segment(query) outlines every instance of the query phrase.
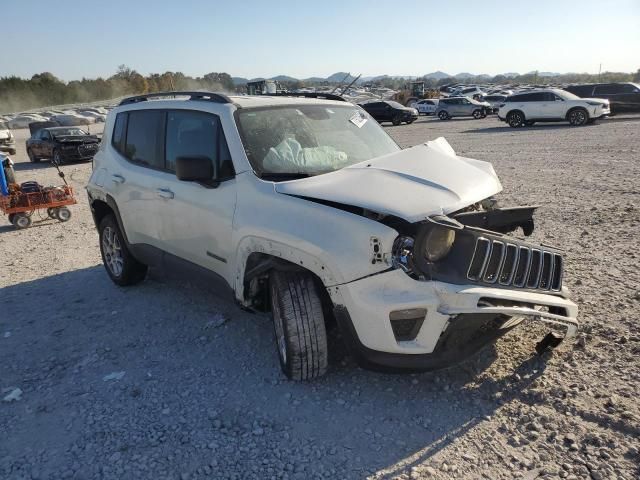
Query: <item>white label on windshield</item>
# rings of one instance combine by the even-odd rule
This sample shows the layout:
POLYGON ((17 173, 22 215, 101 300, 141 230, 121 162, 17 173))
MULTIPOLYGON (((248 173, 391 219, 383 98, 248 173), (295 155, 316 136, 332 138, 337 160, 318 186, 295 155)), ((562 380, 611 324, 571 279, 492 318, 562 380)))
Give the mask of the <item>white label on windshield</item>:
POLYGON ((357 112, 348 120, 359 128, 363 128, 361 127, 367 122, 367 118, 360 112, 357 112))

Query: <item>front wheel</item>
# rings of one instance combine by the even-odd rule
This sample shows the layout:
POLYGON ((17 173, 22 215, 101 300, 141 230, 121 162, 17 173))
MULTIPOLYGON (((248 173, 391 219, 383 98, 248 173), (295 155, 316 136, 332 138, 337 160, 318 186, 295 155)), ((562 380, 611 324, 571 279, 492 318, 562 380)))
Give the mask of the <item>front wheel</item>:
POLYGON ((40 159, 33 153, 32 149, 28 149, 27 152, 29 159, 31 163, 35 163, 39 162, 40 159))
POLYGON ((477 109, 473 111, 472 115, 474 119, 478 119, 483 118, 482 111, 478 109, 477 109))
POLYGON ((56 217, 60 222, 64 222, 68 221, 71 217, 71 212, 68 208, 64 207, 61 207, 57 209, 56 213, 56 217))
POLYGON ((270 276, 270 283, 271 303, 277 348, 281 367, 286 376, 292 380, 307 380, 321 376, 326 372, 328 364, 328 353, 326 331, 321 299, 314 278, 307 272, 292 272, 274 271, 270 276))
POLYGON ((515 111, 517 112, 510 112, 507 117, 507 121, 510 127, 515 128, 522 127, 525 121, 524 116, 521 112, 515 111))
POLYGON ((581 108, 577 108, 569 112, 568 118, 569 122, 572 126, 580 126, 584 125, 588 122, 589 118, 587 111, 581 108))
POLYGON ((147 271, 147 266, 137 261, 129 251, 123 235, 118 225, 114 216, 110 214, 104 217, 100 223, 99 228, 99 238, 101 254, 106 271, 114 283, 121 286, 126 286, 138 283, 144 279, 147 271))

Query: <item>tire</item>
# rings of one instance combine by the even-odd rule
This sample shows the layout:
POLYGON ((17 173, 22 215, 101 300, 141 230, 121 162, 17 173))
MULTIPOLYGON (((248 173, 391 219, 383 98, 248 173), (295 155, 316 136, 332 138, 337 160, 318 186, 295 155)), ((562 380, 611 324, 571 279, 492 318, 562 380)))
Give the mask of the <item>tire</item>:
POLYGON ((13 224, 13 220, 15 216, 15 213, 14 215, 13 213, 8 215, 8 219, 9 223, 13 224))
POLYGON ((327 371, 328 359, 327 339, 321 300, 313 277, 308 272, 290 272, 274 271, 270 276, 270 282, 271 304, 273 316, 277 350, 282 370, 287 377, 292 380, 307 380, 321 376, 327 371))
POLYGON ((129 251, 123 235, 113 215, 109 214, 102 219, 99 226, 99 238, 101 254, 105 268, 112 281, 119 286, 128 286, 141 282, 145 277, 147 270, 147 266, 136 260, 129 251))
POLYGON ((64 207, 61 207, 57 209, 56 214, 56 218, 61 222, 67 222, 71 217, 71 212, 68 208, 64 207))
POLYGON ((59 166, 63 164, 64 163, 62 159, 62 157, 57 149, 54 149, 53 152, 51 161, 55 164, 59 165, 59 166))
POLYGON ((518 128, 523 126, 525 121, 525 118, 523 114, 519 111, 508 112, 510 113, 507 116, 507 121, 510 127, 514 128, 518 128))
POLYGON ((17 229, 24 229, 29 227, 32 223, 31 217, 23 213, 16 213, 11 220, 13 225, 17 229))
POLYGON ((31 163, 38 163, 40 160, 33 152, 31 149, 28 149, 27 152, 29 159, 31 163))
POLYGON ((401 116, 397 115, 393 117, 392 122, 393 125, 396 126, 400 125, 402 122, 401 116))
POLYGON ((478 109, 477 109, 472 112, 473 119, 479 119, 483 118, 482 115, 482 111, 478 109))
POLYGON ((48 216, 53 219, 57 219, 57 209, 55 208, 48 208, 47 211, 48 216))
POLYGON ((450 115, 445 111, 440 111, 438 114, 439 119, 445 121, 443 120, 448 120, 450 119, 450 115))
POLYGON ((581 126, 586 125, 589 119, 588 112, 583 108, 574 108, 568 112, 567 118, 572 126, 581 126))

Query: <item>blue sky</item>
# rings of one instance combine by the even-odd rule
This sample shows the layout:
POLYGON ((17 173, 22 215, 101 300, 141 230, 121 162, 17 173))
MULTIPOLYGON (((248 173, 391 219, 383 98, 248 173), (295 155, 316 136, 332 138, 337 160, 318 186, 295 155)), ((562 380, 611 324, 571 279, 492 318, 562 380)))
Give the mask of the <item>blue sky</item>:
POLYGON ((145 74, 170 70, 196 76, 215 71, 250 77, 286 74, 299 78, 330 75, 338 70, 364 74, 421 75, 437 70, 455 74, 463 71, 493 74, 536 70, 562 72, 597 72, 601 62, 605 71, 634 71, 640 67, 640 0, 538 0, 532 1, 472 0, 343 1, 324 0, 305 7, 306 2, 251 0, 230 1, 180 0, 176 1, 122 0, 9 0, 1 4, 3 51, 0 61, 0 76, 15 75, 26 77, 46 70, 65 80, 111 75, 121 63, 145 74))

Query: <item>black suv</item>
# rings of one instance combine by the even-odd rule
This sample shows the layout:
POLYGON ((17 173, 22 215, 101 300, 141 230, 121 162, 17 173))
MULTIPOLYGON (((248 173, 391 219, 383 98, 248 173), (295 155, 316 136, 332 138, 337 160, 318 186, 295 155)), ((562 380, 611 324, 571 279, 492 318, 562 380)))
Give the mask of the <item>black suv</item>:
POLYGON ((376 101, 372 102, 366 103, 360 105, 363 109, 369 113, 374 119, 380 123, 384 121, 389 121, 393 123, 393 125, 399 125, 403 122, 410 124, 414 122, 418 117, 418 112, 415 108, 406 107, 395 101, 376 101))
POLYGON ((583 98, 603 98, 609 100, 611 109, 613 113, 625 111, 640 111, 640 85, 629 82, 624 83, 609 83, 587 84, 578 84, 568 86, 563 89, 583 98))

